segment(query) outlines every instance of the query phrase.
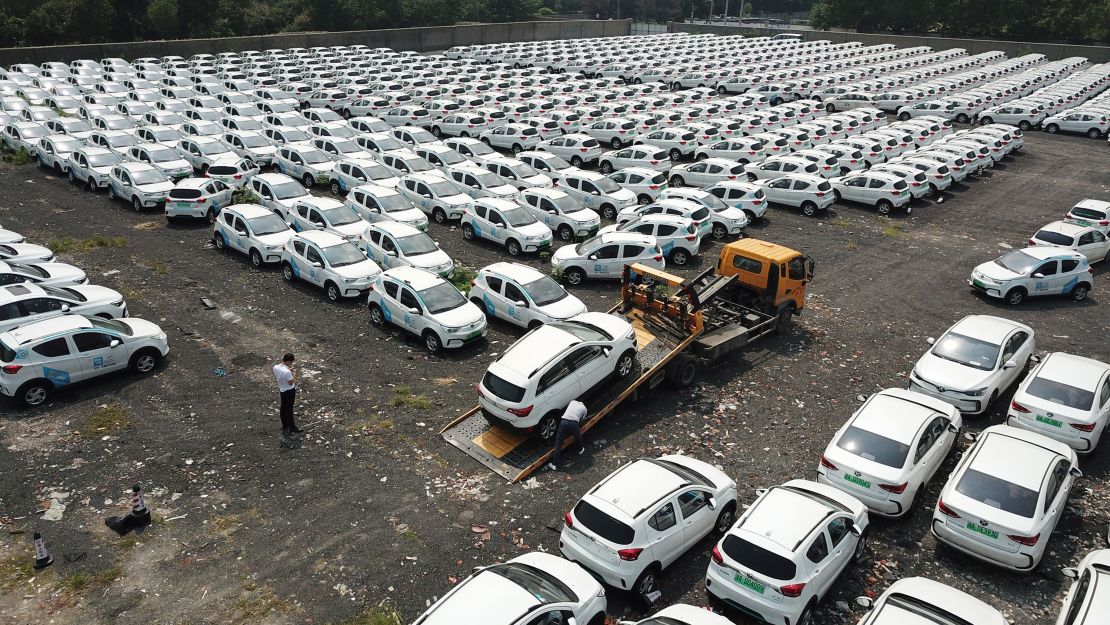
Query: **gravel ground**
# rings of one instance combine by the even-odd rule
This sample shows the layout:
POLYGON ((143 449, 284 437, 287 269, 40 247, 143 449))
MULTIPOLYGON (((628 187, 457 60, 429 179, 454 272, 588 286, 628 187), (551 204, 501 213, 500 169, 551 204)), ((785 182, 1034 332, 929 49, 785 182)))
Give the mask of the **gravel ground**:
MULTIPOLYGON (((79 246, 95 235, 123 236, 126 245, 62 253, 59 259, 84 267, 94 281, 124 292, 135 315, 157 321, 169 332, 172 354, 153 378, 117 377, 69 389, 40 411, 24 411, 2 403, 0 480, 0 621, 12 623, 336 623, 382 604, 396 609, 406 623, 476 566, 536 549, 556 551, 562 514, 595 482, 634 456, 682 452, 720 465, 741 484, 741 500, 751 502, 755 489, 814 474, 819 452, 865 394, 900 385, 931 337, 967 313, 1000 314, 1032 325, 1040 351, 1062 350, 1110 361, 1101 266, 1088 302, 1041 298, 1014 310, 971 293, 963 281, 972 266, 1015 246, 1082 197, 1110 197, 1106 142, 1030 133, 1023 153, 946 194, 944 204, 918 201, 912 218, 880 218, 866 208, 839 205, 821 221, 778 208, 751 234, 803 250, 819 262, 806 311, 792 330, 706 372, 695 386, 681 393, 663 387, 646 399, 624 405, 588 436, 588 452, 563 471, 510 486, 443 441, 437 431, 475 403, 473 386, 485 365, 520 334, 495 322, 485 344, 433 358, 400 334, 373 329, 360 302, 331 305, 313 288, 284 284, 277 269, 252 271, 243 258, 214 251, 204 224, 169 225, 157 214, 139 215, 30 166, 0 165, 0 224, 38 242, 79 246), (302 371, 299 423, 309 430, 301 450, 281 450, 271 366, 284 351, 296 352, 302 371), (101 519, 126 510, 127 492, 135 481, 144 484, 156 524, 140 536, 120 540, 101 519), (30 531, 41 530, 57 563, 39 576, 30 571, 30 531)), ((1102 450, 1081 462, 1086 476, 1079 481, 1039 570, 1025 575, 1006 573, 938 546, 927 530, 931 504, 959 454, 950 456, 920 508, 902 522, 874 521, 869 565, 847 569, 823 604, 818 624, 855 624, 861 613, 851 599, 879 592, 900 576, 925 575, 983 597, 1020 625, 1052 622, 1068 585, 1058 572, 1101 544, 1110 518, 1109 455, 1102 450)), ((680 559, 662 578, 663 602, 706 603, 702 584, 712 537, 680 559)), ((504 257, 493 245, 465 242, 458 230, 432 225, 432 233, 458 262, 475 269, 504 257)), ((615 284, 595 283, 575 291, 594 310, 605 310, 616 298, 615 284)), ((610 613, 637 618, 643 610, 623 593, 611 591, 610 613)), ((973 431, 1003 421, 1002 413, 967 419, 973 431)), ((714 263, 718 248, 712 244, 687 274, 714 263)))

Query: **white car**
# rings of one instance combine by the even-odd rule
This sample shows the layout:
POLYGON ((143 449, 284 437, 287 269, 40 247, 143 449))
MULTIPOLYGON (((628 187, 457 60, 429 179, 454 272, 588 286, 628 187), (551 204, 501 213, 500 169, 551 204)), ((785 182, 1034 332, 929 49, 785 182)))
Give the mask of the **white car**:
POLYGON ((14 262, 35 264, 39 263, 50 262, 55 259, 55 254, 48 248, 39 245, 24 243, 12 243, 10 244, 0 244, 0 261, 7 262, 14 262))
POLYGON ((471 197, 461 192, 458 184, 442 177, 437 173, 418 173, 402 176, 396 190, 414 206, 441 225, 449 220, 460 219, 468 207, 474 203, 471 197))
POLYGON ((497 175, 508 184, 514 186, 519 190, 538 187, 551 188, 553 184, 552 178, 538 171, 530 165, 515 158, 507 158, 491 159, 485 163, 485 168, 497 175))
POLYGON ((757 491, 759 496, 744 512, 713 549, 705 580, 706 590, 711 602, 718 601, 768 623, 811 623, 817 605, 850 563, 859 563, 864 556, 865 534, 869 525, 867 509, 859 500, 837 489, 811 481, 795 479, 770 489, 757 491))
POLYGON ((786 156, 774 156, 757 163, 746 165, 744 169, 748 182, 755 182, 755 180, 776 178, 785 174, 794 173, 807 174, 813 176, 820 176, 820 170, 818 165, 801 156, 788 155, 786 156))
POLYGON ((433 135, 440 138, 447 137, 476 137, 486 130, 491 127, 491 121, 480 113, 469 111, 462 111, 453 113, 431 123, 431 131, 433 135))
POLYGON ((635 140, 638 134, 638 127, 636 122, 626 119, 615 117, 596 121, 584 127, 582 132, 615 149, 619 149, 635 140))
POLYGON ((695 162, 675 165, 671 170, 669 176, 669 181, 672 187, 692 186, 697 187, 710 187, 721 182, 743 180, 747 178, 747 166, 731 160, 716 158, 708 158, 695 162))
POLYGON ((1093 284, 1093 275, 1086 257, 1078 252, 1047 246, 1038 246, 1009 252, 995 260, 978 265, 971 273, 967 281, 970 287, 992 298, 1001 299, 1014 306, 1021 304, 1029 296, 1062 295, 1070 297, 1077 302, 1085 300, 1093 284))
POLYGON ((42 263, 8 262, 0 261, 0 285, 30 283, 42 286, 64 286, 88 284, 89 280, 84 271, 71 265, 63 263, 42 263))
POLYGON ((460 154, 477 164, 484 166, 486 162, 500 158, 502 155, 480 140, 473 138, 451 138, 444 141, 447 146, 455 150, 460 154))
POLYGON ((1091 263, 1110 260, 1110 238, 1097 226, 1089 226, 1068 220, 1052 222, 1043 227, 1029 239, 1029 245, 1035 247, 1053 247, 1071 250, 1080 253, 1091 263))
POLYGON ((737 162, 744 165, 759 162, 768 157, 764 149, 764 145, 759 139, 744 137, 717 141, 697 148, 695 160, 703 160, 709 158, 721 158, 737 162))
POLYGON ((889 215, 894 208, 902 208, 908 216, 912 211, 911 202, 913 198, 906 180, 896 174, 879 170, 874 167, 867 171, 854 173, 829 179, 836 198, 876 207, 880 215, 889 215))
POLYGON ((579 202, 559 189, 535 188, 521 191, 518 202, 544 223, 561 241, 568 242, 578 237, 586 238, 596 235, 600 228, 600 218, 596 212, 586 208, 579 202))
POLYGON ((633 192, 636 196, 638 204, 645 205, 657 200, 661 193, 667 190, 668 186, 666 173, 651 169, 640 167, 627 167, 614 172, 608 175, 609 178, 624 188, 633 192))
POLYGON ((1082 133, 1093 139, 1097 139, 1106 134, 1110 127, 1110 112, 1091 109, 1093 110, 1076 110, 1046 117, 1042 122, 1042 126, 1047 133, 1054 134, 1062 131, 1067 132, 1082 133))
POLYGON ((1071 208, 1067 214, 1067 219, 1085 226, 1096 227, 1100 229, 1104 235, 1110 236, 1110 202, 1092 199, 1084 199, 1071 208))
POLYGON ((790 206, 799 207, 804 215, 813 217, 819 211, 824 211, 835 202, 835 196, 830 182, 820 177, 806 174, 787 174, 780 177, 768 180, 760 180, 756 183, 761 187, 768 202, 790 206))
POLYGON ((597 235, 577 245, 565 245, 557 249, 552 255, 551 261, 554 271, 561 276, 572 286, 578 286, 588 278, 620 278, 625 265, 637 263, 656 269, 663 269, 665 265, 664 255, 654 238, 636 233, 613 232, 597 235))
POLYGON ((359 241, 364 228, 368 223, 355 211, 340 201, 332 198, 309 196, 295 201, 287 216, 291 227, 298 232, 304 232, 316 230, 329 232, 339 237, 355 243, 359 241))
POLYGON ((380 221, 393 221, 409 225, 421 231, 427 230, 428 220, 426 216, 394 188, 383 187, 371 184, 365 184, 352 188, 345 200, 346 205, 354 210, 364 219, 372 223, 380 221))
POLYGON ((497 198, 480 198, 466 208, 460 220, 462 233, 465 239, 483 238, 504 245, 510 256, 517 256, 522 253, 537 252, 548 250, 552 247, 552 231, 530 212, 516 202, 497 198))
POLYGON ((75 150, 71 153, 67 165, 67 170, 71 181, 84 183, 87 190, 96 190, 108 187, 108 177, 112 169, 123 161, 116 153, 103 148, 86 146, 75 150))
POLYGON ((516 155, 516 158, 552 179, 554 187, 563 182, 568 174, 584 171, 571 164, 561 157, 547 151, 527 151, 516 155))
POLYGON ((395 175, 374 160, 368 159, 345 159, 337 161, 334 171, 334 176, 329 187, 334 195, 345 195, 353 188, 366 184, 389 188, 396 188, 400 181, 395 175))
POLYGON ((938 541, 983 561, 1014 571, 1030 571, 1039 564, 1052 534, 1067 504, 1067 499, 1075 479, 1081 476, 1076 452, 1066 444, 1036 433, 1003 425, 996 425, 983 430, 965 454, 942 489, 933 514, 931 531, 938 541))
POLYGON ((69 313, 80 314, 111 319, 129 316, 123 295, 109 288, 92 285, 44 286, 28 283, 0 286, 0 332, 43 319, 69 313))
POLYGON ((622 187, 601 173, 579 170, 567 174, 557 187, 588 208, 594 210, 606 219, 614 220, 619 212, 624 209, 638 205, 637 196, 631 191, 622 187))
POLYGON ((1007 424, 1016 427, 1036 432, 1067 444, 1079 453, 1090 453, 1097 445, 1110 419, 1110 365, 1093 359, 1055 351, 1039 360, 1017 389, 1007 412, 1007 424))
POLYGON ((489 366, 477 388, 478 399, 485 419, 494 425, 536 436, 545 441, 554 440, 560 417, 571 400, 583 398, 611 378, 625 379, 634 371, 637 346, 634 329, 623 318, 605 313, 586 312, 564 321, 554 321, 533 329, 509 347, 489 366))
POLYGON ((33 146, 32 155, 40 167, 50 168, 60 173, 67 173, 66 169, 70 156, 74 150, 81 148, 84 144, 79 139, 66 135, 47 135, 38 140, 33 146))
POLYGON ((1046 113, 1038 107, 1016 102, 1011 102, 989 107, 981 112, 978 117, 978 121, 984 124, 1006 124, 1017 127, 1023 131, 1027 131, 1034 126, 1041 124, 1046 117, 1046 113))
POLYGON ((155 323, 135 318, 113 320, 72 314, 27 324, 0 334, 0 361, 4 365, 0 374, 0 393, 30 407, 43 405, 55 391, 73 383, 92 379, 108 373, 129 369, 140 374, 149 374, 169 352, 166 334, 155 323))
POLYGON ((737 511, 736 483, 727 475, 710 464, 685 455, 665 455, 658 458, 640 458, 624 465, 605 478, 584 495, 566 515, 559 543, 563 555, 595 574, 611 587, 632 591, 637 597, 645 597, 656 591, 658 575, 712 532, 725 533, 731 526, 737 511))
POLYGON ((491 171, 482 166, 472 163, 464 163, 464 164, 447 168, 446 173, 449 179, 453 181, 458 190, 473 199, 494 198, 512 200, 517 197, 518 189, 491 171))
POLYGON ((455 286, 441 277, 420 269, 402 266, 388 269, 380 274, 371 288, 368 299, 371 322, 380 329, 391 323, 411 334, 420 337, 427 351, 434 354, 444 349, 460 348, 484 337, 487 331, 486 318, 482 310, 469 301, 455 286))
POLYGON ((616 625, 732 625, 732 621, 720 615, 703 608, 685 604, 680 603, 671 605, 652 616, 640 621, 631 621, 623 620, 617 621, 616 625))
POLYGON ((253 131, 234 131, 226 132, 222 135, 222 139, 234 153, 243 158, 249 159, 253 162, 262 165, 271 165, 277 149, 262 132, 253 131))
POLYGON ((279 147, 273 159, 273 165, 278 172, 300 181, 306 189, 318 184, 327 186, 332 178, 335 164, 325 153, 309 144, 287 144, 279 147))
POLYGON ((484 130, 479 135, 480 139, 489 146, 510 150, 514 155, 526 150, 535 149, 541 140, 539 133, 536 128, 522 123, 509 123, 484 130))
POLYGON ((1075 580, 1064 601, 1055 625, 1096 625, 1104 618, 1107 603, 1110 599, 1110 549, 1092 550, 1086 555, 1076 568, 1066 568, 1062 572, 1065 577, 1075 580))
POLYGON ((213 243, 218 250, 230 249, 247 255, 253 268, 260 268, 267 263, 280 263, 282 251, 294 232, 283 219, 267 208, 254 204, 234 204, 221 210, 213 226, 213 243))
POLYGON ((695 131, 682 127, 671 127, 651 131, 637 139, 637 143, 643 143, 650 144, 666 151, 669 158, 676 163, 685 157, 694 157, 695 151, 700 149, 695 131))
POLYGON ((917 362, 910 374, 908 389, 944 400, 955 406, 964 414, 981 414, 989 411, 999 396, 1017 380, 1035 349, 1035 337, 1032 328, 1020 323, 999 317, 984 315, 970 315, 963 318, 951 327, 938 339, 928 338, 931 347, 917 362))
POLYGON ((360 245, 366 255, 384 268, 389 269, 397 267, 414 267, 444 278, 450 277, 454 271, 454 262, 425 232, 403 223, 386 220, 375 222, 365 227, 361 239, 360 245))
POLYGON ((330 232, 318 231, 310 231, 292 234, 281 252, 282 276, 288 283, 298 279, 323 288, 329 300, 336 302, 343 298, 360 296, 370 289, 374 281, 381 273, 381 268, 364 254, 355 244, 330 232))
POLYGON ((193 166, 181 156, 176 149, 160 144, 143 144, 129 147, 125 155, 129 160, 152 165, 160 170, 168 177, 176 181, 189 176, 193 174, 193 166))
POLYGON ((212 224, 222 208, 232 204, 233 189, 221 181, 209 178, 187 178, 179 181, 168 193, 165 202, 165 213, 168 220, 173 221, 180 217, 207 218, 212 224))
POLYGON ((661 213, 647 213, 623 222, 602 228, 600 233, 617 232, 632 232, 654 237, 669 264, 681 267, 686 265, 700 253, 701 234, 695 221, 691 217, 661 213))
POLYGON ((16 121, 6 125, 0 133, 0 140, 5 148, 14 151, 24 150, 31 154, 35 143, 43 137, 48 135, 49 131, 42 125, 36 122, 16 121))
POLYGON ((283 174, 271 173, 257 175, 251 178, 246 188, 259 197, 261 205, 272 210, 280 217, 285 220, 290 209, 297 200, 310 195, 306 189, 297 181, 283 174))
POLYGON ((174 184, 163 172, 152 165, 134 162, 124 162, 112 168, 108 177, 108 198, 114 200, 119 200, 130 203, 135 211, 140 211, 144 208, 164 206, 168 193, 174 188, 174 184))
POLYGON ((643 168, 665 173, 671 170, 672 162, 666 150, 649 144, 638 144, 629 147, 603 152, 599 158, 601 173, 609 174, 616 170, 631 167, 643 168))
POLYGON ((368 160, 373 158, 373 154, 365 150, 354 139, 339 137, 317 137, 311 140, 311 145, 326 154, 328 158, 337 162, 347 159, 351 159, 368 160))
POLYGON ((515 263, 499 262, 480 269, 467 296, 470 301, 484 310, 487 316, 500 318, 513 324, 530 330, 539 325, 556 321, 563 321, 587 311, 585 304, 566 290, 549 276, 529 267, 515 263))
POLYGON ((587 134, 579 133, 571 133, 542 141, 537 145, 536 150, 552 154, 562 158, 575 167, 581 167, 596 162, 602 155, 604 150, 597 139, 587 134))
POLYGON ((936 196, 939 192, 950 188, 954 182, 954 172, 944 163, 919 156, 914 152, 895 159, 886 164, 875 166, 882 172, 882 167, 896 165, 900 165, 910 167, 924 174, 925 178, 924 185, 926 189, 926 194, 936 196))
POLYGON ((534 551, 503 563, 479 568, 432 605, 412 625, 605 625, 607 608, 604 587, 579 566, 554 555, 534 551))
POLYGON ((834 435, 818 463, 818 482, 835 487, 859 499, 872 513, 889 517, 899 517, 910 514, 920 500, 919 496, 946 458, 957 439, 963 418, 954 406, 938 399, 903 389, 887 389, 871 396, 834 435))
POLYGON ((857 598, 857 602, 867 607, 869 611, 857 625, 905 625, 910 622, 919 625, 951 625, 955 622, 978 625, 1009 625, 1010 621, 999 610, 972 596, 944 584, 922 577, 901 578, 892 584, 876 599, 865 597, 857 598))

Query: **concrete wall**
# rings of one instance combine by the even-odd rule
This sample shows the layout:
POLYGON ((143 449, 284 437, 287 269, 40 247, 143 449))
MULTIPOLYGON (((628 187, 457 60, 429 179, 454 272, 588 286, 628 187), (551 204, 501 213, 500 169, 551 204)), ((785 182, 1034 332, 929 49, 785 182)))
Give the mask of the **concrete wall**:
POLYGON ((186 58, 199 53, 213 53, 276 48, 305 47, 363 44, 372 47, 389 47, 396 50, 441 51, 457 45, 615 36, 629 35, 631 20, 609 21, 573 20, 483 24, 363 31, 284 34, 244 37, 72 45, 17 48, 0 48, 0 66, 7 67, 16 63, 38 64, 49 61, 68 62, 77 59, 100 59, 110 57, 133 58, 178 55, 186 58))
POLYGON ((667 29, 672 32, 712 33, 722 35, 741 34, 761 36, 766 35, 771 36, 785 32, 796 32, 802 35, 804 40, 828 40, 834 43, 858 41, 866 45, 893 44, 899 47, 929 46, 935 50, 954 48, 965 48, 970 55, 999 49, 1011 57, 1031 52, 1043 54, 1050 60, 1076 56, 1086 57, 1093 63, 1110 62, 1110 47, 1027 42, 911 36, 834 31, 825 31, 777 29, 765 29, 746 26, 742 28, 736 26, 691 24, 670 22, 667 29))

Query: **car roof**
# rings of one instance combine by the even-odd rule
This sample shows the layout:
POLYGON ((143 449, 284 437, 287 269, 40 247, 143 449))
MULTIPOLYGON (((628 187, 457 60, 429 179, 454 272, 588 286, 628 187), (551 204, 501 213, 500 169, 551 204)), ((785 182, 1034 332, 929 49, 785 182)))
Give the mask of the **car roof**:
POLYGON ((1080 201, 1075 206, 1075 208, 1085 208, 1103 211, 1106 212, 1110 212, 1110 201, 1105 201, 1088 198, 1080 201))
POLYGON ((69 314, 46 319, 20 326, 0 335, 0 337, 6 338, 10 337, 15 345, 20 345, 47 336, 68 331, 93 327, 91 321, 83 315, 69 314))
POLYGON ((330 197, 314 196, 310 195, 297 198, 295 202, 302 204, 306 204, 313 207, 321 209, 329 209, 344 205, 342 201, 330 197))
POLYGON ((407 266, 401 266, 386 270, 382 275, 399 280, 419 291, 435 286, 445 281, 441 278, 427 271, 413 267, 407 266))
POLYGON ((673 225, 680 226, 692 221, 691 218, 684 216, 659 213, 647 214, 638 216, 630 221, 635 221, 643 223, 663 223, 673 225))
POLYGON ((238 214, 245 219, 251 219, 270 214, 275 214, 271 210, 256 204, 235 204, 224 209, 238 214))
POLYGON ((208 178, 185 178, 179 181, 175 186, 180 189, 199 189, 205 186, 211 180, 208 178))
POLYGON ((792 552, 796 550, 798 545, 825 519, 833 512, 833 508, 806 493, 787 486, 776 486, 768 491, 746 514, 742 523, 736 529, 759 535, 792 552))
POLYGON ((295 182, 294 179, 284 174, 278 173, 264 173, 254 176, 255 179, 272 184, 280 184, 288 182, 295 182))
POLYGON ((1029 330, 1027 326, 1004 318, 988 315, 969 315, 960 320, 950 328, 950 331, 1000 344, 1012 330, 1019 328, 1029 330))
POLYGON ((418 620, 421 625, 451 625, 461 623, 472 623, 481 620, 490 623, 510 623, 541 604, 541 600, 516 583, 497 573, 486 571, 481 571, 466 581, 433 609, 418 620), (496 601, 491 601, 491 597, 496 597, 496 601))
MULTIPOLYGON (((975 455, 965 469, 972 469, 1003 478, 1008 481, 1035 491, 1040 490, 1046 473, 1052 464, 1062 455, 1021 435, 1025 432, 1009 426, 995 426, 986 430, 978 437, 975 455), (998 429, 1005 428, 1005 432, 998 429)), ((1035 435, 1037 439, 1044 439, 1048 444, 1054 442, 1041 435, 1035 435)))
POLYGON ((480 272, 492 273, 515 281, 519 283, 530 283, 546 275, 531 267, 521 264, 503 261, 491 264, 481 269, 480 272))
POLYGON ((1095 389, 1098 383, 1110 368, 1110 364, 1093 359, 1061 352, 1052 352, 1042 360, 1042 364, 1037 373, 1037 377, 1067 384, 1071 386, 1087 389, 1095 389))
POLYGON ((609 476, 588 493, 587 497, 598 499, 622 512, 630 518, 635 519, 661 499, 665 495, 692 483, 668 467, 662 462, 652 459, 641 458, 622 467, 609 476))
POLYGON ((1069 221, 1058 220, 1045 225, 1039 230, 1046 230, 1062 234, 1073 237, 1081 234, 1093 228, 1069 221))
POLYGON ((333 233, 321 230, 312 230, 295 233, 294 236, 323 247, 329 247, 343 243, 345 239, 333 233))
POLYGON ((1022 248, 1019 251, 1040 260, 1069 259, 1086 260, 1086 257, 1080 253, 1069 249, 1050 246, 1036 246, 1032 247, 1022 248))
POLYGON ((887 389, 874 395, 851 421, 852 425, 862 429, 902 443, 908 444, 914 442, 917 434, 926 422, 939 415, 950 415, 951 405, 922 394, 902 389, 887 389))
POLYGON ((418 234, 420 230, 411 225, 390 220, 381 220, 383 221, 373 222, 368 226, 396 237, 400 237, 409 236, 414 234, 418 234))
MULTIPOLYGON (((994 625, 1006 622, 997 609, 979 599, 948 585, 924 577, 907 577, 897 581, 886 590, 882 597, 889 597, 896 594, 916 599, 960 618, 962 622, 978 625, 994 625)), ((930 618, 921 618, 920 625, 932 625, 935 621, 930 618)), ((899 619, 906 619, 909 615, 900 610, 894 615, 899 619)), ((890 625, 908 625, 902 620, 892 620, 890 625)), ((918 625, 915 621, 909 625, 918 625)), ((888 623, 884 618, 883 623, 888 623)))
POLYGON ((604 244, 619 243, 638 243, 649 247, 657 245, 653 236, 630 232, 614 231, 599 234, 600 242, 604 244))

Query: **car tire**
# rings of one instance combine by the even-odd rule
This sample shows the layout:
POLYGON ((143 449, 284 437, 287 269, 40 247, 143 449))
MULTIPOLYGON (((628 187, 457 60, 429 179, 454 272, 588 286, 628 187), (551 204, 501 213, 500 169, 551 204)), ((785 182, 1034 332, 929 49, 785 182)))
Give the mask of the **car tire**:
POLYGON ((439 126, 433 126, 431 130, 431 132, 437 139, 441 138, 442 134, 442 132, 439 126))
POLYGON ((696 155, 695 160, 698 161, 703 161, 708 159, 709 155, 706 153, 700 153, 696 155))
POLYGON ((108 199, 113 201, 117 199, 117 196, 114 189, 111 185, 108 185, 107 191, 108 199))
POLYGON ((137 196, 136 196, 131 199, 131 203, 132 207, 135 212, 141 212, 143 207, 141 202, 137 196))
POLYGON ((730 528, 735 518, 736 504, 733 502, 729 502, 719 514, 714 527, 715 531, 719 534, 725 534, 730 528))
POLYGON ((760 219, 753 211, 749 210, 742 210, 748 219, 749 224, 754 224, 760 219))
POLYGON ((682 154, 678 149, 672 149, 669 154, 669 156, 672 162, 677 162, 681 160, 682 154))
POLYGON ((554 440, 557 432, 560 418, 560 412, 556 411, 552 411, 544 416, 536 425, 536 432, 540 440, 547 441, 554 440))
POLYGON ((143 375, 148 374, 154 370, 161 359, 161 355, 156 349, 150 348, 144 348, 135 353, 131 358, 129 362, 129 367, 133 372, 143 375))
POLYGON ((1027 121, 1023 120, 1018 122, 1018 128, 1023 131, 1027 131, 1031 128, 1031 124, 1027 121))
POLYGON ((435 354, 441 351, 443 347, 441 340, 435 332, 427 329, 422 336, 424 343, 425 350, 431 354, 435 354))
POLYGON ((216 233, 213 237, 213 243, 216 249, 220 251, 226 251, 226 242, 223 237, 222 233, 216 233))
POLYGON ((635 352, 632 350, 626 350, 619 358, 614 369, 614 371, 619 379, 625 379, 631 375, 635 368, 635 352))
POLYGON ((752 173, 748 173, 747 176, 747 181, 750 183, 754 183, 759 179, 756 175, 752 173))
POLYGON ((572 166, 579 168, 583 166, 584 162, 582 158, 578 156, 572 156, 570 160, 572 166))
POLYGON ((889 215, 893 207, 892 203, 888 200, 883 199, 878 201, 876 205, 879 214, 884 215, 889 215))
POLYGON ((209 225, 214 225, 216 222, 218 214, 214 208, 210 208, 207 212, 205 216, 206 219, 209 225))
POLYGON ((908 121, 911 117, 909 113, 903 112, 898 115, 898 119, 901 121, 908 121))
POLYGON ((557 234, 558 238, 562 241, 568 242, 574 240, 574 232, 572 228, 565 224, 562 224, 557 229, 557 234))
POLYGON ((434 221, 439 224, 443 224, 447 222, 447 216, 445 212, 440 208, 434 208, 432 215, 434 221))
POLYGON ((54 389, 53 385, 49 382, 45 380, 33 380, 22 385, 16 393, 16 396, 23 405, 27 407, 35 407, 40 406, 48 400, 54 389))
POLYGON ((675 175, 670 178, 669 182, 672 187, 682 187, 685 183, 684 179, 680 176, 675 175))
POLYGON ((314 178, 311 174, 305 173, 301 179, 303 184, 306 189, 310 189, 316 183, 314 178))
POLYGON ((970 121, 970 117, 966 113, 961 113, 956 116, 956 121, 959 123, 967 123, 970 121))
POLYGON ((263 258, 259 251, 255 249, 251 249, 249 253, 249 260, 252 267, 256 269, 261 269, 264 263, 263 258))
POLYGON ((774 333, 779 334, 786 332, 790 326, 795 308, 793 302, 781 308, 777 315, 774 329, 774 333))
POLYGON ((725 240, 728 236, 728 229, 722 224, 717 223, 712 225, 711 236, 714 240, 721 241, 725 240))
POLYGON ((614 137, 610 142, 611 147, 614 149, 620 149, 624 147, 624 143, 618 138, 614 137))
POLYGON ((481 137, 480 140, 488 146, 492 148, 491 143, 488 137, 481 137))
POLYGON ((682 267, 687 265, 690 260, 689 254, 685 250, 679 249, 674 249, 670 256, 670 260, 675 266, 682 267))
POLYGON ((342 298, 342 293, 339 288, 334 282, 329 281, 325 283, 325 293, 327 298, 332 302, 339 302, 342 298))
POLYGON ((812 601, 803 611, 799 617, 796 625, 813 625, 812 617, 814 605, 812 601))
POLYGON ((1070 294, 1071 299, 1076 302, 1081 302, 1086 300, 1091 286, 1085 283, 1078 283, 1072 290, 1070 294))
POLYGON ((817 206, 814 202, 810 201, 804 201, 801 206, 801 210, 803 214, 808 217, 811 217, 815 215, 817 211, 817 206))
POLYGON ((1005 296, 1006 303, 1012 306, 1020 305, 1024 300, 1027 294, 1024 288, 1020 287, 1016 287, 1008 292, 1005 296))
POLYGON ((637 199, 637 203, 642 206, 644 206, 652 203, 652 198, 645 194, 641 194, 637 199))
POLYGON ((475 238, 475 233, 473 227, 468 223, 462 225, 462 232, 464 239, 471 240, 475 238))
POLYGON ((1051 134, 1056 134, 1059 130, 1059 126, 1056 124, 1050 124, 1045 127, 1045 131, 1051 134))
POLYGON ((646 568, 636 580, 631 589, 635 595, 642 597, 648 595, 656 589, 657 579, 659 571, 658 565, 653 563, 646 568))
POLYGON ((564 273, 564 278, 567 283, 572 286, 579 286, 584 282, 586 277, 585 273, 582 269, 575 267, 567 269, 564 273))
POLYGON ((522 248, 519 242, 514 239, 509 239, 506 243, 506 250, 509 255, 514 257, 519 256, 522 252, 522 248))
POLYGON ((349 119, 353 116, 349 108, 346 108, 342 109, 341 114, 345 119, 349 119))
POLYGON ((1091 128, 1086 133, 1089 138, 1094 139, 1099 139, 1102 133, 1096 128, 1091 128))
POLYGON ((333 195, 337 195, 337 196, 341 195, 341 189, 338 181, 332 181, 330 185, 330 189, 333 195))
POLYGON ((609 204, 604 204, 600 207, 601 216, 606 219, 613 220, 617 219, 617 213, 616 208, 609 204))
POLYGON ((600 165, 600 172, 607 175, 613 172, 613 168, 612 164, 608 161, 602 161, 600 165))
POLYGON ((857 545, 852 556, 852 563, 858 565, 862 564, 862 563, 866 557, 868 549, 867 543, 868 534, 866 528, 858 539, 857 545))
POLYGON ((287 262, 282 262, 282 273, 283 279, 287 282, 292 282, 295 277, 291 264, 287 262))
POLYGON ((372 325, 380 328, 384 328, 386 323, 385 317, 383 312, 379 305, 375 303, 370 303, 368 306, 372 325))
POLYGON ((836 111, 836 109, 833 103, 827 103, 825 107, 825 108, 828 113, 832 113, 836 111))
POLYGON ((523 147, 519 144, 513 144, 511 147, 511 152, 515 155, 520 154, 523 150, 524 152, 523 147))

